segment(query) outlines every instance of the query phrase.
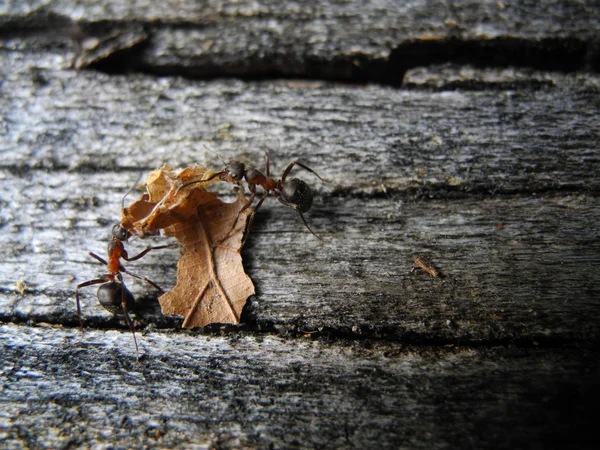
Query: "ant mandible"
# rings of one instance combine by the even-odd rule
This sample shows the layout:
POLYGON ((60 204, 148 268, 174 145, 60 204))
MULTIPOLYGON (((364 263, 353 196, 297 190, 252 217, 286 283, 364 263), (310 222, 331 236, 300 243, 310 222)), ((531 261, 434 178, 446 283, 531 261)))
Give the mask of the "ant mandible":
POLYGON ((311 208, 314 195, 313 191, 307 183, 300 179, 296 178, 287 179, 290 172, 297 165, 315 175, 321 180, 325 182, 316 172, 307 166, 297 161, 292 161, 287 167, 278 181, 270 177, 270 167, 269 154, 265 153, 265 175, 254 167, 248 166, 240 161, 234 161, 228 164, 223 170, 212 175, 205 180, 195 181, 181 186, 181 188, 201 182, 206 182, 218 177, 220 180, 238 184, 245 178, 251 195, 247 203, 242 207, 233 223, 232 230, 234 229, 241 214, 252 205, 256 197, 256 187, 261 186, 265 192, 253 209, 246 228, 246 237, 251 227, 256 213, 266 198, 270 194, 276 198, 280 203, 293 209, 297 212, 307 229, 317 238, 321 239, 309 226, 303 214, 311 208))
POLYGON ((135 298, 125 285, 122 274, 125 273, 136 279, 143 280, 161 292, 165 293, 157 284, 145 277, 130 272, 121 264, 120 259, 130 262, 140 259, 152 250, 171 247, 171 245, 148 247, 139 254, 130 258, 123 244, 132 235, 118 223, 112 228, 112 238, 108 245, 108 261, 89 251, 89 255, 107 267, 108 273, 97 279, 90 280, 77 285, 75 296, 78 318, 83 332, 83 319, 79 295, 79 288, 100 284, 97 294, 98 301, 106 310, 116 316, 123 315, 132 333, 137 355, 139 351, 132 320, 129 315, 135 308, 135 298))

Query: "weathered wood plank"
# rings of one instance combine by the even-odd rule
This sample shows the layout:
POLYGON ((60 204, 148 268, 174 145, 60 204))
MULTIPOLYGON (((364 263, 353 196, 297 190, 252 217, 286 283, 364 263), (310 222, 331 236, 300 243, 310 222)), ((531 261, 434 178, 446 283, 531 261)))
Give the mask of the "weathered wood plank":
POLYGON ((507 67, 503 68, 488 67, 484 68, 471 65, 442 64, 411 69, 406 72, 403 82, 403 88, 422 90, 426 89, 433 90, 468 90, 512 91, 551 90, 558 88, 565 89, 568 84, 571 89, 575 89, 581 92, 585 91, 600 92, 599 78, 594 77, 590 78, 586 72, 575 72, 566 77, 561 76, 558 72, 541 71, 524 68, 507 67))
MULTIPOLYGON (((0 440, 13 447, 140 446, 258 447, 507 448, 552 446, 565 435, 571 447, 592 448, 593 428, 587 425, 598 403, 598 353, 590 348, 598 343, 598 220, 598 75, 513 70, 514 65, 566 70, 598 67, 599 9, 586 2, 552 1, 541 7, 526 2, 382 3, 375 4, 267 2, 137 3, 135 8, 111 0, 89 6, 65 1, 42 4, 14 2, 0 10, 0 247, 0 321, 29 322, 31 326, 1 325, 0 440), (259 163, 268 145, 277 173, 297 156, 333 182, 325 185, 304 174, 320 194, 308 218, 324 242, 307 233, 294 213, 271 201, 261 211, 243 258, 259 292, 245 312, 242 327, 181 333, 176 320, 157 316, 151 303, 140 336, 142 360, 136 364, 131 335, 102 311, 91 288, 83 299, 89 327, 83 338, 75 327, 73 286, 102 272, 85 253, 90 249, 101 253, 124 194, 140 174, 166 162, 179 166, 199 161, 221 164, 204 143, 227 159, 242 156, 259 163), (246 77, 278 75, 401 83, 410 90, 307 81, 245 82, 237 80, 206 81, 123 74, 128 71, 200 76, 241 74, 246 77), (440 279, 410 271, 414 256, 427 257, 443 275, 440 279), (405 70, 444 61, 512 67, 485 69, 453 65, 405 70), (93 62, 119 76, 70 69, 93 62), (103 50, 78 52, 97 36, 103 50), (64 327, 39 327, 30 322, 50 322, 64 327)), ((176 250, 149 255, 132 267, 168 288, 173 281, 176 250)), ((156 294, 132 282, 137 297, 152 302, 156 294)))
POLYGON ((358 80, 375 80, 399 84, 406 69, 436 62, 457 60, 489 64, 511 64, 567 70, 587 66, 599 67, 599 58, 595 41, 600 31, 600 12, 590 3, 559 0, 535 4, 526 1, 502 2, 493 1, 475 2, 468 0, 451 3, 414 1, 356 2, 302 1, 282 2, 263 0, 259 2, 231 1, 207 2, 136 2, 134 7, 114 0, 91 5, 69 1, 53 2, 42 6, 19 2, 8 5, 0 14, 0 32, 8 36, 28 30, 51 38, 102 39, 121 30, 126 33, 142 28, 148 37, 144 44, 129 48, 125 57, 112 59, 112 71, 129 69, 200 76, 219 74, 250 76, 280 75, 358 80))
MULTIPOLYGON (((550 339, 596 340, 597 299, 597 248, 598 210, 593 192, 598 190, 597 116, 599 112, 594 75, 583 90, 579 76, 550 75, 556 87, 522 92, 505 91, 419 92, 372 86, 365 89, 329 84, 283 84, 225 81, 206 83, 180 79, 160 80, 145 76, 116 76, 56 69, 66 62, 65 55, 25 58, 12 44, 4 46, 3 93, 0 104, 6 132, 0 143, 3 171, 3 239, 9 249, 2 266, 2 315, 8 320, 38 320, 72 324, 72 289, 76 283, 94 276, 100 268, 85 256, 86 250, 101 251, 111 225, 119 216, 120 197, 135 183, 140 171, 155 168, 166 162, 179 167, 205 158, 221 164, 204 146, 205 142, 228 159, 243 155, 260 162, 266 144, 276 147, 270 151, 277 170, 299 155, 333 183, 313 182, 322 196, 309 219, 326 239, 323 244, 307 234, 293 213, 278 206, 266 207, 245 255, 250 274, 259 282, 259 293, 246 319, 261 324, 293 325, 297 329, 385 333, 388 338, 492 341, 550 339), (436 281, 410 273, 412 258, 425 255, 449 276, 436 281), (20 279, 32 284, 23 299, 16 287, 20 279), (481 198, 492 193, 517 193, 523 195, 481 198), (458 197, 459 201, 425 201, 429 198, 458 197), (565 194, 532 196, 537 191, 550 192, 556 190, 565 194)), ((176 254, 150 256, 135 267, 167 287, 172 283, 176 254)))
POLYGON ((359 36, 361 31, 371 31, 370 36, 377 37, 386 33, 414 33, 435 26, 439 30, 477 30, 479 36, 487 30, 508 30, 526 35, 553 34, 563 35, 574 34, 585 36, 599 26, 595 20, 600 14, 593 3, 570 2, 563 0, 549 0, 542 5, 520 0, 505 4, 490 0, 479 1, 465 0, 455 2, 451 5, 411 0, 400 3, 390 0, 376 2, 334 2, 318 0, 278 2, 274 0, 249 1, 237 0, 208 1, 204 2, 171 0, 158 3, 140 1, 133 5, 111 0, 90 4, 69 0, 62 0, 42 5, 25 1, 6 4, 1 12, 1 23, 5 28, 50 26, 64 18, 80 23, 119 22, 170 24, 221 24, 232 28, 235 21, 248 22, 258 19, 288 21, 296 20, 302 23, 319 23, 323 25, 314 27, 315 34, 327 30, 337 33, 331 36, 333 42, 345 32, 359 39, 366 40, 366 35, 359 36), (354 23, 355 29, 341 31, 340 26, 345 23, 354 23))
MULTIPOLYGON (((244 255, 245 266, 257 285, 258 294, 245 314, 246 323, 288 325, 294 330, 380 335, 406 341, 515 341, 598 340, 600 282, 596 274, 598 270, 600 207, 596 197, 584 194, 500 196, 479 199, 415 200, 398 194, 377 198, 320 197, 307 219, 324 240, 320 241, 308 233, 295 213, 272 201, 261 210, 244 255), (410 273, 416 256, 429 258, 444 276, 434 279, 423 273, 410 273)), ((31 318, 40 321, 74 323, 73 286, 102 273, 102 267, 86 255, 87 250, 103 253, 113 221, 119 218, 120 197, 139 175, 135 172, 88 174, 32 171, 24 177, 5 176, 5 185, 11 187, 2 194, 4 222, 2 242, 6 249, 0 272, 0 284, 5 292, 0 301, 0 315, 6 320, 31 318), (26 295, 19 294, 17 280, 26 281, 26 295)), ((167 288, 173 285, 177 250, 152 254, 129 266, 167 288)), ((94 300, 94 289, 88 291, 85 312, 99 325, 108 317, 94 300)), ((145 289, 146 295, 156 296, 153 291, 145 289)), ((144 248, 142 242, 131 247, 144 248)))
POLYGON ((46 167, 76 171, 92 170, 153 169, 167 162, 178 167, 209 157, 216 166, 222 164, 206 150, 206 144, 227 159, 244 155, 261 165, 265 148, 271 148, 276 170, 282 170, 289 160, 299 156, 333 182, 322 189, 356 193, 372 193, 387 190, 425 190, 429 195, 447 196, 448 191, 510 193, 576 189, 597 190, 600 163, 597 151, 598 77, 591 75, 582 84, 580 76, 549 75, 556 87, 515 92, 511 90, 434 92, 398 90, 379 86, 361 88, 325 83, 269 83, 233 81, 198 82, 176 78, 159 80, 148 76, 109 76, 97 73, 60 70, 68 59, 47 58, 42 64, 57 64, 55 68, 38 68, 37 59, 26 59, 12 46, 4 46, 3 94, 0 105, 7 135, 0 143, 4 164, 21 169, 46 167))
POLYGON ((271 448, 372 448, 517 448, 546 447, 567 436, 572 448, 592 448, 597 438, 588 422, 598 396, 598 353, 577 350, 489 348, 414 348, 375 342, 332 342, 316 340, 287 340, 268 335, 199 336, 192 333, 155 332, 143 337, 142 346, 149 355, 137 364, 128 333, 89 331, 81 338, 77 330, 1 325, 0 345, 3 356, 0 437, 10 447, 58 448, 115 445, 121 447, 271 448), (561 411, 556 406, 567 402, 561 411))

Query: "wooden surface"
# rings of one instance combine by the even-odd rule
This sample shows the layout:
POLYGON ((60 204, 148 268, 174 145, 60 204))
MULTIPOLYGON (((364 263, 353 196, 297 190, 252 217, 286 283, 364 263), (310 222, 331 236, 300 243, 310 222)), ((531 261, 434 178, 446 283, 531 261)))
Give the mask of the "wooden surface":
MULTIPOLYGON (((237 2, 138 4, 134 9, 108 0, 92 7, 64 1, 42 6, 12 3, 0 10, 0 245, 0 342, 2 346, 0 441, 10 448, 34 447, 363 448, 551 448, 567 437, 571 448, 595 448, 591 418, 598 402, 600 293, 599 114, 598 38, 600 9, 590 4, 554 1, 539 9, 526 3, 462 2, 452 7, 424 2, 366 4, 237 2), (73 296, 75 285, 105 272, 86 252, 104 253, 112 224, 119 219, 121 199, 140 176, 166 163, 177 168, 197 162, 219 169, 223 159, 245 158, 261 167, 267 149, 276 175, 297 157, 331 182, 325 183, 299 168, 296 173, 318 192, 307 220, 322 240, 310 235, 294 212, 269 198, 259 213, 242 258, 257 290, 242 314, 242 325, 180 331, 181 318, 160 316, 154 290, 131 279, 127 284, 146 306, 136 319, 142 356, 137 362, 130 333, 98 305, 93 287, 83 292, 86 333, 79 333, 73 296), (412 269, 415 257, 424 257, 440 271, 438 279, 412 269)), ((167 288, 174 286, 177 249, 152 253, 127 267, 167 288)), ((151 243, 137 240, 129 244, 132 253, 151 243)))

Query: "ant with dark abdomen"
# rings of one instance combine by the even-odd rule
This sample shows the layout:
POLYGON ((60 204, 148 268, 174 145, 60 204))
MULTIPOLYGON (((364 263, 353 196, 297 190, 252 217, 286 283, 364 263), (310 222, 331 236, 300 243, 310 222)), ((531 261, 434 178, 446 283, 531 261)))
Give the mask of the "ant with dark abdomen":
POLYGON ((108 245, 108 261, 92 252, 88 254, 107 267, 108 273, 97 279, 90 280, 77 285, 75 296, 78 318, 83 332, 83 321, 79 296, 79 288, 100 284, 97 294, 98 301, 106 310, 116 316, 123 315, 132 333, 137 355, 139 351, 132 320, 129 316, 129 312, 133 312, 135 308, 135 298, 125 285, 122 274, 125 273, 136 279, 143 280, 161 292, 165 293, 157 284, 145 277, 129 272, 121 263, 121 259, 129 262, 138 260, 152 250, 172 247, 172 245, 167 245, 152 247, 148 247, 136 256, 129 257, 123 243, 127 241, 131 235, 128 231, 119 224, 112 228, 112 238, 108 245))
POLYGON ((305 219, 303 214, 311 208, 314 195, 313 191, 307 183, 300 179, 296 178, 287 179, 290 172, 297 165, 312 173, 325 182, 316 172, 307 166, 297 161, 292 161, 287 167, 278 181, 270 177, 270 170, 269 155, 265 152, 265 175, 255 168, 238 161, 230 162, 222 171, 212 174, 208 179, 191 182, 183 185, 179 189, 198 183, 209 181, 215 178, 232 183, 238 184, 245 179, 251 194, 250 198, 238 213, 233 225, 233 230, 241 214, 252 205, 256 197, 256 186, 263 187, 264 193, 252 211, 246 227, 246 237, 251 227, 256 213, 266 198, 270 194, 277 199, 280 203, 293 209, 297 212, 307 229, 316 237, 320 239, 309 226, 305 219))

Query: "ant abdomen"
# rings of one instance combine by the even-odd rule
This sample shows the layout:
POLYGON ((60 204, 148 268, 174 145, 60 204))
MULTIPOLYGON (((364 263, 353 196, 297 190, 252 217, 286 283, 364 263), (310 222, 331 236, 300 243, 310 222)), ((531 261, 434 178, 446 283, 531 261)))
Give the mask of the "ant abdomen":
POLYGON ((281 191, 281 196, 285 203, 293 205, 295 209, 301 212, 301 213, 306 212, 311 208, 314 195, 312 189, 303 180, 296 178, 288 179, 282 186, 281 191))
POLYGON ((123 301, 127 312, 132 312, 135 308, 135 300, 133 294, 119 282, 108 282, 101 285, 98 289, 97 295, 99 303, 109 312, 116 316, 123 316, 123 301))

